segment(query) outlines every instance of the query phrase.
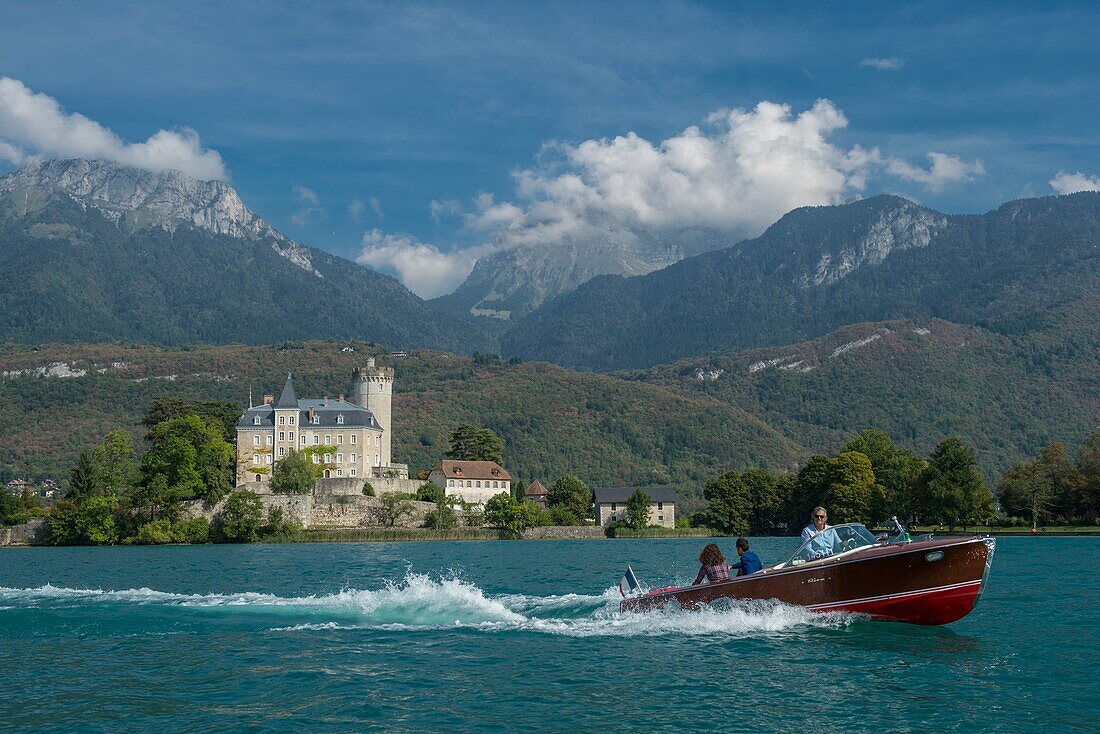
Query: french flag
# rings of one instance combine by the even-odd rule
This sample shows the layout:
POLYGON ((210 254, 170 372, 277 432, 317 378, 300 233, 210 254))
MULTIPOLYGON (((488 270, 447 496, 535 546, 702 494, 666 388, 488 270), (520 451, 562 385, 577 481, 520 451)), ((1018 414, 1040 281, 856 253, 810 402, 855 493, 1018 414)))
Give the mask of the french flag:
POLYGON ((631 567, 628 565, 626 572, 620 581, 618 587, 621 595, 625 598, 628 594, 632 594, 639 589, 640 585, 631 567))

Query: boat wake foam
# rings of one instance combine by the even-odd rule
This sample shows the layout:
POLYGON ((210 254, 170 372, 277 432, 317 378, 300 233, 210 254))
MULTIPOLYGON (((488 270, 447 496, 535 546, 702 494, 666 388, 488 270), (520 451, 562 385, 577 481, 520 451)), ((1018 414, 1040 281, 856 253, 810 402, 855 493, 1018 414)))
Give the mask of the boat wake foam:
POLYGON ((852 615, 812 613, 805 609, 773 602, 739 602, 688 613, 673 609, 624 614, 619 612, 620 595, 614 586, 594 595, 572 594, 541 596, 517 594, 489 595, 472 583, 453 577, 438 578, 410 572, 400 581, 387 581, 379 589, 346 589, 335 594, 285 597, 255 592, 224 594, 181 594, 144 588, 120 590, 76 589, 47 585, 31 589, 0 588, 0 609, 97 607, 103 605, 124 605, 139 613, 142 607, 177 607, 198 612, 257 616, 269 624, 271 615, 290 623, 266 628, 283 633, 355 629, 369 629, 395 632, 463 628, 486 632, 521 631, 575 637, 613 637, 722 635, 734 637, 775 634, 807 628, 840 627, 850 623, 852 615))

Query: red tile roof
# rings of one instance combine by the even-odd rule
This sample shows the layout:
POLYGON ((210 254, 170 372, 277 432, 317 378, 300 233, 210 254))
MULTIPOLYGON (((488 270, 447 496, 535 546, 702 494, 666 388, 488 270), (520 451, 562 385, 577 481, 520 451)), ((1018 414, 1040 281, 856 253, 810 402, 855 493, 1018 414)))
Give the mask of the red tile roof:
POLYGON ((525 497, 540 497, 545 498, 549 492, 539 480, 535 480, 532 484, 527 487, 524 492, 525 497))
POLYGON ((444 460, 431 471, 441 471, 446 478, 466 479, 511 480, 510 474, 497 463, 490 461, 470 461, 444 460))

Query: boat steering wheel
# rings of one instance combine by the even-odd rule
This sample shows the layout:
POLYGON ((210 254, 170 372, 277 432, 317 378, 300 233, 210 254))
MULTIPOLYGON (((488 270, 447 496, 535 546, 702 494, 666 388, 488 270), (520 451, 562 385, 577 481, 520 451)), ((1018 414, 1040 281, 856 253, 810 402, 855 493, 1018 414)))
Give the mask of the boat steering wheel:
POLYGON ((854 538, 850 538, 843 542, 843 550, 847 551, 855 549, 857 547, 857 543, 854 538))

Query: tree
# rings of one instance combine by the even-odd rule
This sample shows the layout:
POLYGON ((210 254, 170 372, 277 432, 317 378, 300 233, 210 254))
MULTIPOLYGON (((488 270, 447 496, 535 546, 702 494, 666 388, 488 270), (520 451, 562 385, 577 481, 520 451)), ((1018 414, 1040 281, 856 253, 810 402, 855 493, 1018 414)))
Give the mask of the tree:
POLYGON ((375 515, 379 525, 386 527, 394 527, 413 514, 415 510, 414 506, 399 493, 382 493, 379 506, 375 508, 375 515))
POLYGON ((1085 494, 1086 481, 1083 475, 1074 464, 1069 461, 1064 444, 1056 441, 1040 451, 1039 464, 1049 488, 1051 508, 1056 515, 1067 521, 1084 514, 1086 505, 1085 494))
POLYGON ((84 498, 98 493, 99 489, 95 464, 88 452, 82 451, 79 456, 77 462, 70 472, 68 489, 65 496, 68 499, 78 502, 84 498))
POLYGON ((278 494, 291 494, 298 495, 309 494, 312 490, 316 481, 313 463, 307 456, 291 448, 286 456, 276 463, 272 472, 271 485, 272 492, 278 494))
POLYGON ((527 487, 527 483, 521 480, 513 480, 511 486, 511 492, 513 497, 518 501, 525 501, 526 498, 525 491, 527 487))
POLYGON ((503 440, 489 428, 480 428, 467 424, 462 424, 455 428, 450 437, 450 449, 446 454, 447 458, 458 460, 477 461, 492 461, 503 465, 503 440))
POLYGON ((514 538, 520 537, 525 529, 536 526, 539 522, 539 508, 532 503, 516 501, 509 493, 504 492, 494 496, 488 500, 485 506, 485 519, 488 524, 500 530, 503 535, 514 538))
POLYGON ((158 423, 150 430, 148 438, 152 445, 143 458, 141 467, 142 483, 148 485, 159 475, 163 476, 170 490, 170 501, 202 499, 210 503, 215 503, 228 493, 232 481, 233 465, 233 448, 224 440, 220 427, 209 424, 197 415, 189 414, 158 423))
POLYGON ((650 496, 641 489, 636 489, 634 493, 628 498, 626 505, 626 525, 631 528, 637 530, 644 529, 649 525, 651 502, 650 496))
POLYGON ((841 452, 858 452, 864 454, 870 461, 876 483, 882 487, 885 493, 884 504, 880 514, 884 517, 895 515, 901 518, 910 518, 914 515, 913 498, 913 486, 925 464, 912 452, 898 448, 886 433, 877 429, 866 429, 841 447, 841 452))
POLYGON ((940 442, 930 456, 928 465, 922 473, 916 485, 919 506, 928 519, 942 523, 947 523, 952 531, 958 522, 973 519, 984 519, 992 515, 992 496, 977 468, 976 451, 956 438, 951 437, 940 442))
POLYGON ((570 475, 564 475, 556 480, 547 491, 547 505, 550 510, 561 506, 579 521, 593 516, 593 493, 586 484, 577 477, 570 475))
POLYGON ((436 508, 429 512, 425 519, 423 524, 425 528, 441 530, 451 529, 457 526, 458 521, 457 516, 454 510, 450 505, 446 503, 445 498, 441 497, 437 503, 436 508))
POLYGON ((107 434, 102 443, 93 450, 92 457, 96 480, 97 492, 105 495, 119 497, 126 495, 139 480, 138 469, 135 461, 131 435, 125 430, 116 430, 107 434))
POLYGON ((49 540, 54 545, 102 545, 117 542, 118 536, 115 514, 117 503, 116 498, 97 495, 85 496, 80 502, 68 499, 60 500, 54 507, 47 520, 47 528, 49 540))
POLYGON ((161 395, 155 397, 141 422, 146 428, 151 429, 158 424, 189 415, 197 415, 209 424, 215 425, 222 435, 223 440, 230 441, 234 438, 236 424, 242 412, 242 407, 233 402, 205 401, 191 402, 175 396, 161 395))
POLYGON ((417 491, 417 501, 432 502, 437 504, 442 503, 445 497, 445 492, 443 488, 432 482, 427 482, 419 487, 417 491))
POLYGON ((1030 514, 1032 529, 1036 529, 1041 519, 1045 517, 1050 498, 1049 484, 1038 462, 1029 462, 1009 468, 1005 473, 998 488, 998 494, 1002 508, 1009 517, 1020 517, 1030 514))
POLYGON ((784 482, 788 491, 787 504, 781 515, 790 530, 797 530, 806 525, 809 514, 813 508, 824 504, 830 472, 830 459, 823 455, 813 455, 794 478, 784 482))
POLYGON ((1084 484, 1084 506, 1082 514, 1082 519, 1095 523, 1100 515, 1100 430, 1086 437, 1080 446, 1077 463, 1078 469, 1082 476, 1084 484))
POLYGON ((227 542, 239 543, 256 542, 263 519, 263 505, 259 495, 249 490, 242 489, 231 492, 223 505, 220 515, 220 529, 221 537, 227 542))
POLYGON ((723 534, 732 535, 746 534, 749 529, 749 517, 753 509, 752 504, 751 491, 740 472, 732 471, 706 481, 704 488, 703 495, 708 505, 699 518, 701 524, 723 534))
POLYGON ((872 515, 877 505, 881 506, 884 495, 882 488, 875 484, 875 477, 870 461, 867 456, 859 452, 850 451, 839 453, 829 461, 824 506, 826 506, 834 522, 859 522, 867 524, 876 518, 872 515))

